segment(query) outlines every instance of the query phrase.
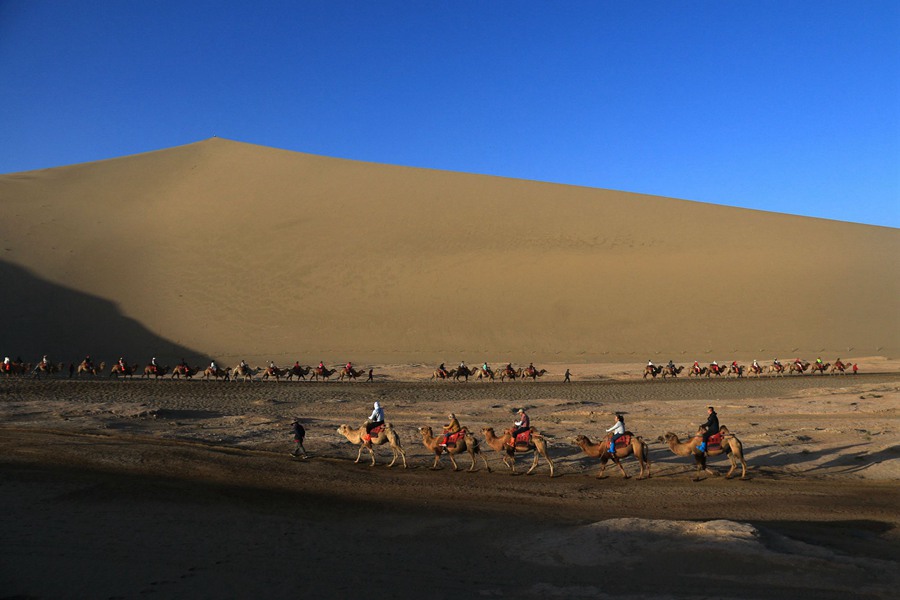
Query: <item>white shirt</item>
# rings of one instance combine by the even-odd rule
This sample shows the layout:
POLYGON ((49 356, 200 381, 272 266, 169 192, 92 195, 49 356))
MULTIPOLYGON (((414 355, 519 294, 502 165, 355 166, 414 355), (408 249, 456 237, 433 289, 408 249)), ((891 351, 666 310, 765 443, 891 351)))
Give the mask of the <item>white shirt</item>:
POLYGON ((380 421, 384 421, 384 413, 383 408, 379 407, 375 408, 369 418, 370 421, 375 422, 380 421))
POLYGON ((625 434, 624 423, 621 421, 617 421, 614 425, 606 430, 606 432, 612 432, 616 434, 625 434))

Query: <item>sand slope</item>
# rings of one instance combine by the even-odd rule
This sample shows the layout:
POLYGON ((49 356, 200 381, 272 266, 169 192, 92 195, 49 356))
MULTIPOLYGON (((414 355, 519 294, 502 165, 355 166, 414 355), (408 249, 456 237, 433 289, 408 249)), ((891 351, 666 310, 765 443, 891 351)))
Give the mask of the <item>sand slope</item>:
POLYGON ((0 260, 5 272, 16 273, 16 289, 2 294, 2 351, 27 357, 48 351, 66 361, 102 343, 116 319, 133 322, 142 333, 119 343, 136 360, 155 353, 170 361, 183 352, 232 360, 403 362, 505 361, 710 360, 788 357, 896 355, 900 349, 900 230, 759 212, 621 192, 366 163, 288 152, 215 138, 157 152, 61 168, 0 176, 0 260), (97 310, 76 310, 66 298, 94 298, 111 312, 108 323, 97 310), (47 314, 63 315, 64 326, 38 327, 47 314))

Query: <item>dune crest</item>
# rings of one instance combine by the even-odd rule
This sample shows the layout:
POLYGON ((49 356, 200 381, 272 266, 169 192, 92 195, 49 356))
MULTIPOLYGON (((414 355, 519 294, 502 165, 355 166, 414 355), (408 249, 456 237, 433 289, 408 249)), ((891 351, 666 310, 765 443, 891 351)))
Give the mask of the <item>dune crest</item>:
MULTIPOLYGON (((1 259, 55 285, 108 301, 156 337, 222 360, 415 362, 504 361, 722 360, 804 356, 896 355, 900 349, 900 230, 791 216, 629 193, 335 159, 215 139, 159 151, 86 164, 0 176, 1 259)), ((50 331, 29 338, 33 346, 20 352, 77 352, 50 331)), ((74 319, 67 341, 89 326, 74 319)))

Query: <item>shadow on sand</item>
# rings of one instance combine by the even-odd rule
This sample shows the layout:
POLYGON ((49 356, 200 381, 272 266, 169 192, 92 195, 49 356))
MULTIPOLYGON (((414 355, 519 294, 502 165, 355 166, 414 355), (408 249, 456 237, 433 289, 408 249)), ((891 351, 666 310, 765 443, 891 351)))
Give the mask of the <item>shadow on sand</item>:
POLYGON ((156 335, 138 322, 123 315, 115 304, 101 298, 63 287, 40 278, 21 267, 0 260, 0 344, 0 353, 13 357, 20 356, 27 361, 36 361, 44 354, 48 354, 51 361, 78 362, 86 355, 91 355, 95 361, 106 360, 108 365, 121 355, 142 365, 155 355, 163 363, 172 364, 183 357, 192 363, 210 360, 201 353, 156 335))

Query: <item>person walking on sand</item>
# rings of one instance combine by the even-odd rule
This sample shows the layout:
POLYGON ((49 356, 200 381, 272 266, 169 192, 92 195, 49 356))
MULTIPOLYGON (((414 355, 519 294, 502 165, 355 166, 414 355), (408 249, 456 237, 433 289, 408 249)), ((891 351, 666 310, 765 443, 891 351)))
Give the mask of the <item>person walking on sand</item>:
POLYGON ((570 379, 570 371, 567 367, 564 378, 564 382, 571 382, 570 379))
POLYGON ((303 444, 305 436, 305 429, 300 422, 299 418, 295 418, 292 422, 292 432, 296 446, 290 455, 294 457, 307 458, 308 456, 303 444))
POLYGON ((366 382, 373 382, 373 368, 370 368, 368 372, 368 376, 366 382))

